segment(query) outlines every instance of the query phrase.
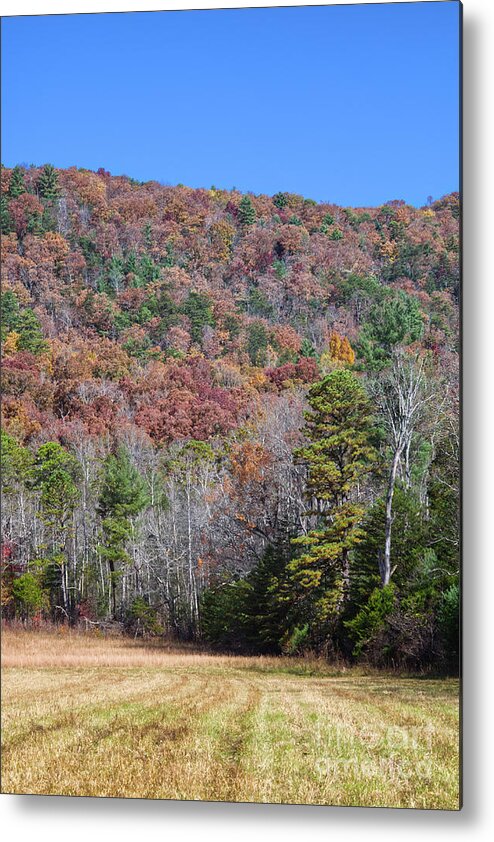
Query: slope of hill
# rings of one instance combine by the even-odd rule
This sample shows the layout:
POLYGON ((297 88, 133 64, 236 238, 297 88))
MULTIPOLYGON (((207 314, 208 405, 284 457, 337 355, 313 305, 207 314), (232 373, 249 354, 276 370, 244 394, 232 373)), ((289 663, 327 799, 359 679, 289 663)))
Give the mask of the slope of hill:
MULTIPOLYGON (((397 461, 397 520, 404 526, 394 545, 397 587, 411 599, 404 582, 423 580, 436 567, 446 571, 421 617, 439 616, 457 570, 457 445, 459 246, 459 197, 454 193, 417 210, 398 200, 377 208, 343 208, 282 192, 273 197, 168 186, 74 168, 60 171, 48 166, 2 169, 2 303, 5 532, 4 557, 4 598, 11 614, 76 618, 117 617, 131 625, 164 627, 183 636, 200 634, 203 592, 228 581, 254 585, 245 577, 268 549, 283 547, 283 570, 292 554, 286 543, 320 522, 307 511, 307 461, 294 459, 292 450, 303 444, 307 388, 335 371, 347 370, 370 394, 376 418, 374 445, 380 465, 357 493, 368 520, 355 607, 379 582, 378 551, 385 519, 381 510, 393 451, 381 395, 399 352, 420 363, 425 392, 434 393, 435 419, 427 409, 397 461), (362 577, 371 560, 375 570, 364 588, 362 577)), ((356 643, 332 628, 327 615, 310 645, 319 646, 330 639, 348 652, 356 643)), ((275 632, 275 649, 305 625, 304 612, 275 632)), ((239 640, 231 629, 225 643, 239 640)), ((402 618, 399 634, 408 634, 402 618)))

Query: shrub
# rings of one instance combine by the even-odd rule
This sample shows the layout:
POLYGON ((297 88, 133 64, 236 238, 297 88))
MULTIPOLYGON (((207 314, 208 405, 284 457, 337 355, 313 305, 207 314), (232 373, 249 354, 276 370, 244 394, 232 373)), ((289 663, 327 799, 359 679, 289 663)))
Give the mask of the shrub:
POLYGON ((16 607, 23 619, 27 619, 47 607, 47 596, 42 587, 37 577, 33 573, 27 572, 22 574, 13 582, 12 589, 12 594, 16 603, 16 607))
POLYGON ((353 654, 359 657, 385 625, 386 620, 394 608, 396 598, 394 584, 390 583, 384 587, 378 587, 373 590, 367 602, 355 617, 345 623, 355 642, 353 654))
POLYGON ((458 665, 460 645, 460 592, 458 584, 453 584, 443 593, 438 613, 438 623, 444 649, 444 656, 446 664, 449 668, 458 669, 458 665))
POLYGON ((283 652, 288 655, 294 655, 301 654, 307 646, 309 637, 309 626, 307 623, 302 626, 297 626, 289 633, 285 637, 282 644, 283 652))
POLYGON ((138 634, 159 635, 163 633, 163 630, 157 619, 156 611, 149 605, 143 597, 137 596, 133 601, 128 611, 125 624, 127 630, 137 636, 138 634))

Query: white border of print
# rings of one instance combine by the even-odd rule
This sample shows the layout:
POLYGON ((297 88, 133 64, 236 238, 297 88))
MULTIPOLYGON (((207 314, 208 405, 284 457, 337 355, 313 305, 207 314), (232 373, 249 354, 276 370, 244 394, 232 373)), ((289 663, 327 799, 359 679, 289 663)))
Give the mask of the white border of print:
MULTIPOLYGON (((425 834, 436 842, 461 838, 484 839, 489 823, 494 827, 494 798, 492 794, 492 771, 494 719, 491 714, 494 695, 490 630, 494 589, 494 560, 489 561, 492 513, 489 497, 492 492, 494 474, 492 432, 494 405, 492 382, 493 358, 494 278, 488 279, 487 268, 492 261, 492 212, 494 192, 492 181, 494 138, 491 80, 494 76, 494 3, 490 0, 464 0, 464 264, 463 275, 464 303, 464 686, 464 809, 459 813, 388 810, 377 808, 332 808, 68 798, 0 795, 0 820, 5 838, 28 839, 44 842, 68 838, 73 842, 97 842, 113 838, 123 842, 162 837, 221 842, 261 840, 296 842, 308 837, 313 842, 345 834, 345 842, 365 838, 365 842, 409 841, 425 834)), ((2 0, 2 16, 96 12, 302 5, 294 0, 272 2, 232 0, 177 0, 170 2, 103 0, 2 0)))

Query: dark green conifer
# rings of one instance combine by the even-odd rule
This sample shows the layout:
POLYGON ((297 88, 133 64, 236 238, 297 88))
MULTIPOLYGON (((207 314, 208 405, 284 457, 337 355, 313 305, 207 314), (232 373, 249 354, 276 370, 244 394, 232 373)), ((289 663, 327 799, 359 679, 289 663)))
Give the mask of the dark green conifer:
POLYGON ((58 176, 54 167, 50 164, 46 164, 38 178, 37 185, 40 197, 48 201, 56 199, 59 195, 58 176))
POLYGON ((256 213, 251 200, 248 195, 244 195, 240 203, 238 212, 239 220, 242 225, 247 226, 255 223, 256 219, 256 213))
POLYGON ((22 169, 17 165, 12 170, 8 193, 10 198, 16 198, 22 194, 26 191, 24 180, 24 173, 22 169))

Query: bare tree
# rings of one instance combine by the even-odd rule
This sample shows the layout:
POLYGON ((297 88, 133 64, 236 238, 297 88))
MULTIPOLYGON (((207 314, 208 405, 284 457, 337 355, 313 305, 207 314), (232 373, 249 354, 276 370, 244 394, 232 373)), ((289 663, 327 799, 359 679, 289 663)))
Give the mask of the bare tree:
POLYGON ((385 534, 384 551, 379 560, 379 570, 383 586, 388 585, 394 571, 391 567, 391 551, 393 512, 393 500, 398 470, 404 459, 404 478, 406 487, 410 487, 410 449, 413 435, 416 430, 426 406, 436 395, 426 392, 426 380, 424 372, 424 358, 420 356, 412 356, 399 349, 394 352, 391 368, 381 380, 374 383, 374 390, 389 437, 392 453, 392 457, 387 486, 385 513, 385 534))

